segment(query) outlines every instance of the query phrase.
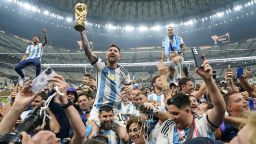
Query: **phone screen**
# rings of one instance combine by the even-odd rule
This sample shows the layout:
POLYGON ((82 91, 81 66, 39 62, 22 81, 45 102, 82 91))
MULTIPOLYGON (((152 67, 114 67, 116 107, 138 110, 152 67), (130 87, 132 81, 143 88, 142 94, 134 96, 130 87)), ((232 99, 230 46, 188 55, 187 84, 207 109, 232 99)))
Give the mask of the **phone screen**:
POLYGON ((200 48, 192 47, 191 49, 195 62, 197 68, 202 68, 201 64, 202 66, 204 59, 204 57, 201 52, 200 48))
POLYGON ((238 67, 237 72, 237 78, 240 78, 243 74, 243 68, 242 67, 238 67))

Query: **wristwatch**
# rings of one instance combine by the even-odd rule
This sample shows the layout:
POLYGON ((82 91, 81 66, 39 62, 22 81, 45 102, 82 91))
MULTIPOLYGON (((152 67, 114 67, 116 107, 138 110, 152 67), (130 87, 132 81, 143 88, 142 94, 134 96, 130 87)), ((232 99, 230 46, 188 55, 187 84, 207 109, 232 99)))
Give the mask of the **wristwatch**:
POLYGON ((61 106, 63 109, 67 109, 69 106, 73 105, 73 102, 69 101, 68 102, 68 103, 61 106))

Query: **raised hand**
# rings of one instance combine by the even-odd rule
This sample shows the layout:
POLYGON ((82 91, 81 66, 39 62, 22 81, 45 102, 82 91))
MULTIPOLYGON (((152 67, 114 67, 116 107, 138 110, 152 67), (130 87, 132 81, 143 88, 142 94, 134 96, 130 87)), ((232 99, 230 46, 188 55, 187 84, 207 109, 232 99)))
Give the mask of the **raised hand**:
POLYGON ((200 69, 197 68, 196 71, 198 74, 199 75, 205 80, 209 80, 212 79, 213 71, 211 66, 209 65, 207 60, 204 60, 203 64, 201 66, 203 67, 200 69))
POLYGON ((43 34, 46 34, 47 32, 48 31, 44 28, 42 31, 43 34))
POLYGON ((68 103, 67 95, 65 94, 67 94, 67 90, 69 86, 67 82, 66 82, 62 76, 58 75, 55 76, 47 81, 52 82, 53 82, 53 84, 57 87, 59 92, 65 95, 61 96, 63 95, 58 96, 59 99, 62 104, 64 104, 68 103))
POLYGON ((15 99, 13 106, 21 110, 25 109, 26 106, 31 103, 36 96, 42 94, 43 92, 41 91, 34 93, 31 91, 31 85, 30 87, 31 81, 29 81, 23 88, 21 91, 16 94, 15 99))

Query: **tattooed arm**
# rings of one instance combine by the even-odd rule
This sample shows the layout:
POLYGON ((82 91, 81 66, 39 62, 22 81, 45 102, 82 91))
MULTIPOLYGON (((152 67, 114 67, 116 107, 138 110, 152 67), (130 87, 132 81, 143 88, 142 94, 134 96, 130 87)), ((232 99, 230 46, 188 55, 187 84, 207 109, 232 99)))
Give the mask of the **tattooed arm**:
POLYGON ((88 59, 91 64, 95 63, 98 59, 98 57, 92 52, 90 47, 89 42, 85 33, 81 32, 80 31, 82 43, 85 53, 85 55, 86 55, 88 59))

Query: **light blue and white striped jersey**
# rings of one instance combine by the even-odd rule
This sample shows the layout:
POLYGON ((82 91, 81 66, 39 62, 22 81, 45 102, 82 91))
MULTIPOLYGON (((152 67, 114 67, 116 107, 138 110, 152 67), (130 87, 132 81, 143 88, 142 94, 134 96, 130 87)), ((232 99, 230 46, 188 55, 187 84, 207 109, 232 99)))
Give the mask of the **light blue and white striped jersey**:
MULTIPOLYGON (((161 125, 160 130, 156 142, 156 144, 180 144, 185 143, 183 142, 187 140, 187 137, 189 133, 189 128, 186 128, 182 130, 177 129, 175 122, 170 120, 167 120, 161 125)), ((192 138, 203 137, 207 137, 213 139, 215 139, 215 137, 214 133, 216 129, 216 127, 215 127, 209 122, 206 114, 201 115, 203 116, 196 116, 194 119, 194 124, 195 128, 194 129, 192 138)))
POLYGON ((102 105, 107 105, 113 108, 113 110, 117 110, 120 111, 121 109, 121 100, 122 102, 121 92, 122 84, 129 84, 131 83, 130 76, 126 70, 123 67, 119 66, 115 69, 111 69, 107 66, 106 66, 104 62, 102 62, 102 59, 98 58, 97 62, 94 64, 93 65, 94 67, 97 71, 97 85, 98 87, 96 96, 94 104, 98 110, 102 105))
POLYGON ((140 116, 140 113, 132 103, 133 102, 129 102, 129 104, 125 105, 124 106, 123 102, 121 107, 123 108, 121 108, 122 112, 122 114, 125 114, 135 116, 140 116))
POLYGON ((153 94, 152 92, 149 96, 148 94, 148 100, 153 100, 157 102, 161 103, 161 106, 165 106, 164 98, 164 94, 158 95, 153 92, 153 94))
POLYGON ((26 50, 26 54, 30 55, 26 58, 28 59, 32 59, 41 58, 41 56, 43 52, 42 43, 40 43, 34 46, 35 45, 29 45, 26 50))
POLYGON ((108 144, 121 144, 121 142, 117 134, 115 134, 117 133, 112 130, 103 130, 101 129, 98 134, 100 135, 104 135, 107 136, 108 140, 108 144))

